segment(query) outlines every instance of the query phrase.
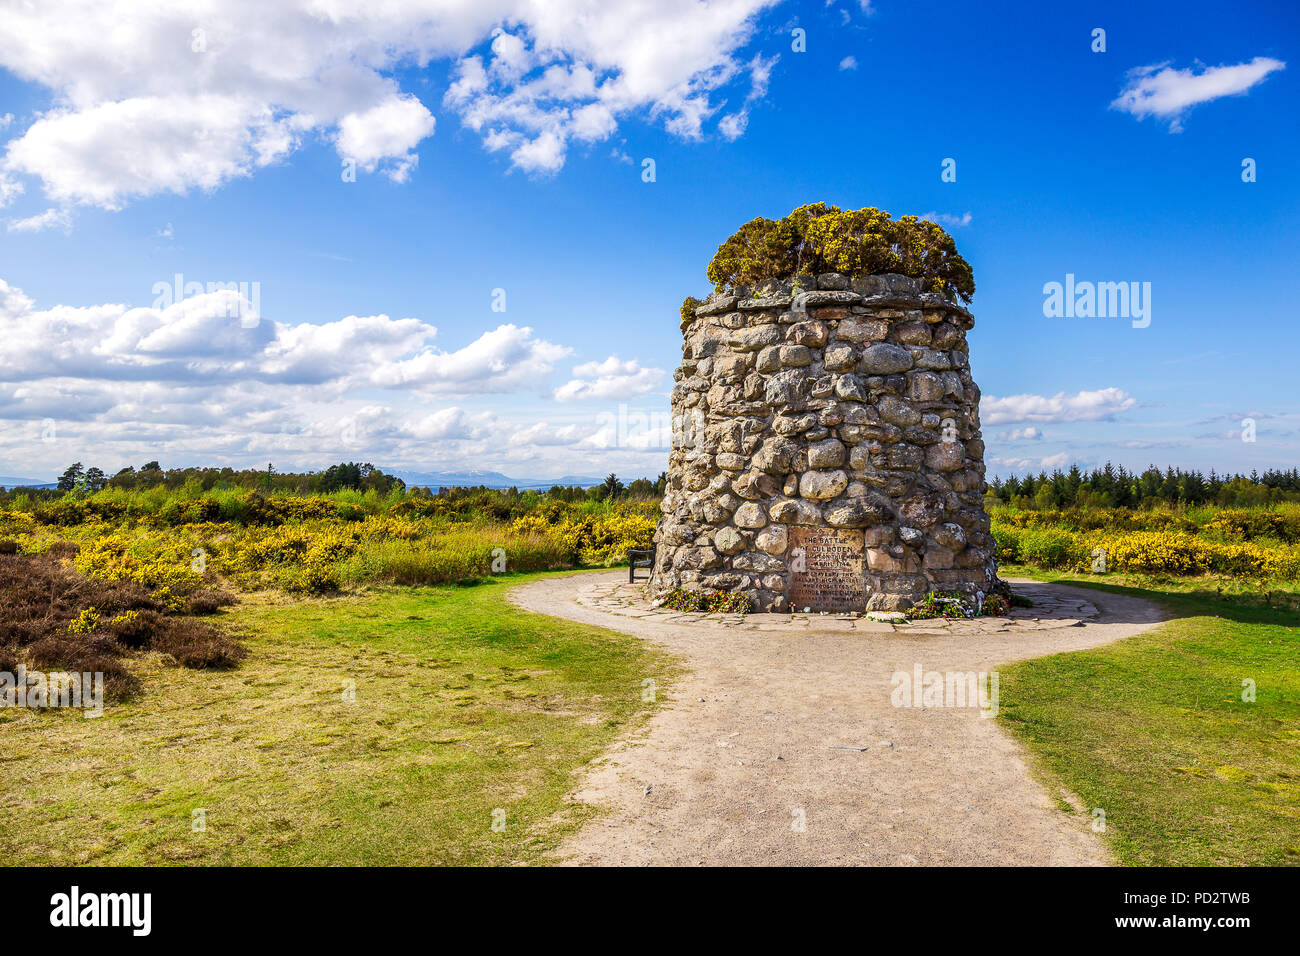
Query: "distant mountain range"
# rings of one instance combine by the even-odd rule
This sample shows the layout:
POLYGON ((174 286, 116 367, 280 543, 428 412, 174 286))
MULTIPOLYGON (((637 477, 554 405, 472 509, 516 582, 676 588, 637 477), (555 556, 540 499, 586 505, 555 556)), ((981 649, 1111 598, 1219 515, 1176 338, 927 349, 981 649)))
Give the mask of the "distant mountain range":
POLYGON ((43 482, 39 479, 25 478, 21 478, 9 476, 0 476, 0 486, 9 489, 19 487, 52 488, 58 486, 56 481, 43 482))
POLYGON ((495 489, 515 487, 521 489, 548 489, 554 485, 590 487, 601 484, 604 477, 572 475, 543 479, 510 477, 495 471, 439 472, 426 473, 397 470, 388 472, 403 480, 409 486, 426 486, 435 490, 439 487, 473 487, 482 486, 495 489))

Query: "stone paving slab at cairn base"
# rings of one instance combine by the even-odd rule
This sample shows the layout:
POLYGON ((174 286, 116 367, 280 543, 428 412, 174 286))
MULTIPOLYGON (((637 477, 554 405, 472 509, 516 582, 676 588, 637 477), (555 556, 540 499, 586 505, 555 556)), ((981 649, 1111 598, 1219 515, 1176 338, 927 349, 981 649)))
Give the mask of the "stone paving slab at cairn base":
POLYGON ((597 610, 633 618, 644 618, 669 623, 744 630, 880 634, 899 633, 913 636, 934 633, 978 635, 1075 627, 1098 618, 1098 608, 1092 603, 1030 581, 1017 582, 1018 588, 1033 589, 1033 608, 1014 608, 1009 616, 949 620, 937 619, 893 622, 874 620, 864 616, 829 613, 773 613, 731 614, 676 611, 655 606, 645 582, 632 583, 611 581, 584 585, 578 590, 577 603, 597 610))
POLYGON ((970 373, 966 332, 974 325, 970 311, 944 295, 921 292, 920 281, 894 273, 856 278, 827 273, 713 294, 683 320, 683 357, 672 395, 673 437, 649 593, 659 598, 676 587, 743 593, 760 613, 809 606, 818 611, 903 610, 932 591, 990 595, 1001 591, 983 496, 986 486, 978 407, 980 393, 970 373))

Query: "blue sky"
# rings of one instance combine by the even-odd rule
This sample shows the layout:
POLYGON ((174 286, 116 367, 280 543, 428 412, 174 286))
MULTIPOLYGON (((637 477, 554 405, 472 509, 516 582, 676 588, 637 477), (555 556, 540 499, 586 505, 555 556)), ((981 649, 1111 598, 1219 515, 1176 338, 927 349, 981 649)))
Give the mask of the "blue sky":
POLYGON ((298 2, 238 6, 214 17, 204 4, 52 4, 0 15, 0 320, 0 474, 48 478, 75 459, 110 470, 144 461, 319 468, 344 458, 415 470, 495 470, 516 476, 657 474, 667 462, 668 393, 680 352, 677 311, 683 296, 708 292, 704 269, 719 243, 744 221, 813 201, 938 217, 975 270, 971 367, 981 388, 990 473, 1109 461, 1248 471, 1300 463, 1300 409, 1292 382, 1298 348, 1297 11, 1293 3, 1041 4, 671 2, 418 4, 379 9, 339 1, 337 23, 323 23, 298 2), (1044 316, 1044 283, 1081 281, 1150 283, 1150 321, 1044 316), (155 286, 186 280, 244 286, 167 302, 155 286), (956 160, 956 182, 940 179, 946 158, 956 160), (1244 159, 1255 160, 1255 182, 1242 182, 1244 159))

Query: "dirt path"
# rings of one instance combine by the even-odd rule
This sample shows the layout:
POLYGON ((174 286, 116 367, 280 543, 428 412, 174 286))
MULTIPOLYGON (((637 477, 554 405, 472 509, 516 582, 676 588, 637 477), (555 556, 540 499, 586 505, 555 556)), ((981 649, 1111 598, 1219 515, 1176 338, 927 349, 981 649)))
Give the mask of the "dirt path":
POLYGON ((1013 627, 971 622, 964 631, 918 633, 911 628, 845 631, 848 622, 817 618, 781 627, 708 625, 632 607, 619 614, 593 605, 592 594, 608 594, 627 571, 546 579, 516 589, 510 599, 525 609, 626 632, 661 645, 685 661, 687 672, 645 728, 590 765, 573 798, 611 809, 563 844, 559 856, 573 864, 655 865, 822 864, 921 865, 963 864, 1080 865, 1108 863, 1104 846, 1079 818, 1060 812, 1043 786, 1030 777, 1018 745, 972 707, 895 707, 891 702, 891 677, 897 672, 986 672, 1010 661, 1102 645, 1152 627, 1163 618, 1155 605, 1137 599, 1032 582, 1017 582, 1017 590, 1046 605, 1090 603, 1090 618, 1073 625, 1013 627))

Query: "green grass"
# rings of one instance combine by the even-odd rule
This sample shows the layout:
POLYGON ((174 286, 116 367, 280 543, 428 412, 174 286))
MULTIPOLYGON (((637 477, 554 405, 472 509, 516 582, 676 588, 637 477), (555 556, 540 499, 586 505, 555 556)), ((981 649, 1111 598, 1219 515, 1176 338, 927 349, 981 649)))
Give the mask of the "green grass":
POLYGON ((1087 807, 1105 810, 1106 836, 1120 863, 1132 865, 1300 865, 1300 618, 1294 611, 1217 596, 1213 588, 1191 582, 1162 586, 1127 587, 1011 566, 1003 573, 1083 585, 1158 601, 1177 619, 1142 634, 1093 651, 1069 653, 1014 664, 1000 670, 1000 720, 1034 755, 1044 776, 1077 795, 1087 807), (1255 681, 1255 703, 1242 701, 1244 679, 1255 681))
POLYGON ((643 679, 671 680, 673 663, 630 636, 515 610, 504 593, 528 578, 512 575, 475 586, 391 589, 358 597, 244 604, 224 617, 232 628, 248 632, 249 659, 228 672, 188 672, 145 657, 137 665, 145 689, 135 701, 109 707, 98 721, 60 712, 0 711, 0 855, 9 864, 495 864, 544 862, 543 854, 583 819, 561 799, 574 785, 573 772, 646 717, 655 705, 641 702, 643 679), (192 810, 206 810, 206 833, 191 832, 192 810), (495 809, 505 810, 505 831, 492 830, 495 809), (355 704, 343 700, 344 681, 355 681, 355 704))

